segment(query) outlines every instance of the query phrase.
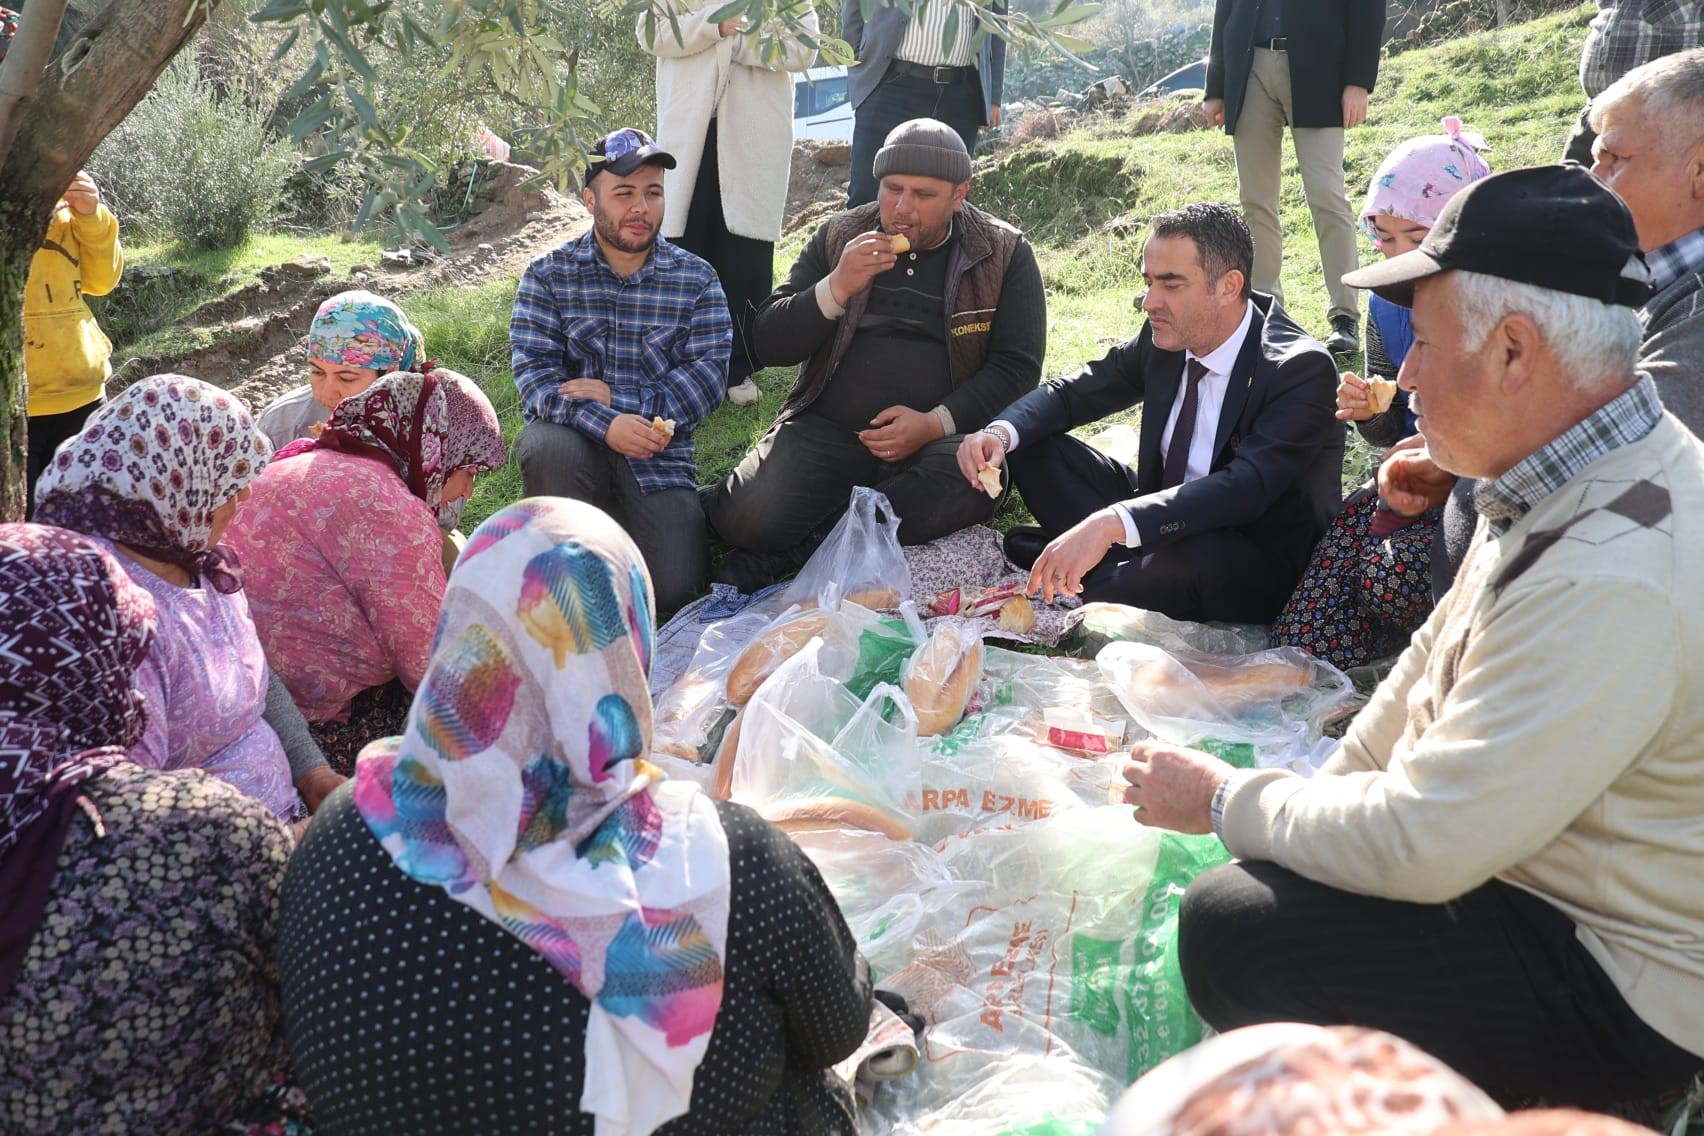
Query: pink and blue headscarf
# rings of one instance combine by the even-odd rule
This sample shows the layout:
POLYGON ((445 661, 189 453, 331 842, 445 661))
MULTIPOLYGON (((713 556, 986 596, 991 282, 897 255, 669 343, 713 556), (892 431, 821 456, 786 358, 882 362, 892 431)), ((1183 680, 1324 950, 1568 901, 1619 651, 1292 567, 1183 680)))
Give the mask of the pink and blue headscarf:
POLYGON ((1360 216, 1364 225, 1372 216, 1383 214, 1432 228, 1444 204, 1465 186, 1489 175, 1490 169, 1480 152, 1490 150, 1482 136, 1464 128, 1460 118, 1450 115, 1441 121, 1445 134, 1420 136, 1401 143, 1389 154, 1374 175, 1360 216))
POLYGON ((354 290, 334 295, 321 304, 310 326, 306 340, 308 357, 342 365, 375 370, 382 374, 394 371, 425 371, 430 369, 425 359, 422 335, 396 304, 368 291, 354 290))
POLYGON ((476 529, 450 577, 428 669, 413 702, 404 736, 370 744, 357 761, 354 796, 357 809, 402 873, 440 887, 535 950, 592 1003, 586 1037, 587 1078, 578 1108, 595 1116, 599 1136, 647 1133, 688 1110, 695 1071, 702 1060, 721 1004, 730 895, 728 843, 712 801, 690 782, 670 781, 650 761, 653 711, 647 678, 655 634, 652 590, 642 558, 627 533, 596 507, 563 499, 532 497, 502 510, 476 529))

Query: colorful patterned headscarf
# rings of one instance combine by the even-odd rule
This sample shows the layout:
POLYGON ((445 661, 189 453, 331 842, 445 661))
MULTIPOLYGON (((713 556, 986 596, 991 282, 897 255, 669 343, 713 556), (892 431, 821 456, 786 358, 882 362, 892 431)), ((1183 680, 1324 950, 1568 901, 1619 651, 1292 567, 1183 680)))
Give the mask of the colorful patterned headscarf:
POLYGON ((79 786, 118 761, 141 739, 145 723, 144 701, 131 681, 152 640, 155 616, 154 602, 107 553, 79 534, 35 524, 0 524, 0 610, 6 613, 0 648, 0 996, 13 985, 52 889, 55 865, 74 811, 79 786))
POLYGON ((1100 1132, 1125 1136, 1278 1136, 1306 1133, 1428 1136, 1449 1123, 1500 1119, 1504 1113, 1484 1092, 1439 1060, 1389 1033, 1360 1027, 1324 1027, 1295 1023, 1273 1023, 1242 1028, 1217 1036, 1162 1063, 1131 1086, 1114 1106, 1100 1132))
POLYGON ((0 7, 0 61, 4 60, 9 50, 10 45, 18 30, 19 22, 19 13, 9 8, 0 7))
POLYGON ((181 375, 150 376, 128 388, 89 418, 82 432, 63 444, 36 484, 36 521, 103 537, 199 575, 215 590, 227 594, 241 588, 236 562, 224 548, 210 546, 214 514, 259 475, 272 449, 238 399, 213 385, 181 375))
POLYGON ((459 468, 483 472, 500 467, 507 458, 499 420, 488 398, 472 380, 445 368, 425 374, 399 372, 383 376, 365 391, 342 400, 312 447, 369 456, 386 462, 403 478, 412 493, 437 510, 441 526, 454 527, 465 502, 441 503, 445 480, 459 468))
POLYGON ((532 498, 506 508, 476 529, 450 578, 429 667, 417 693, 404 736, 372 743, 357 761, 355 806, 401 870, 416 881, 439 886, 537 951, 591 1001, 581 1110, 595 1114, 597 1133, 647 1133, 688 1109, 695 1070, 703 1058, 721 1002, 729 901, 729 848, 713 803, 691 783, 668 780, 650 761, 652 706, 647 677, 654 636, 653 596, 642 558, 627 534, 598 508, 562 499, 532 498))
POLYGON ((1360 216, 1365 226, 1374 215, 1387 215, 1432 228, 1444 204, 1463 187, 1490 174, 1489 166, 1479 154, 1489 148, 1480 134, 1464 130, 1460 118, 1451 115, 1441 120, 1445 134, 1420 136, 1400 144, 1390 153, 1374 175, 1360 216))
POLYGON ((337 294, 326 300, 317 311, 307 334, 306 347, 309 357, 343 365, 376 370, 380 372, 427 370, 422 335, 396 304, 368 291, 354 290, 337 294))

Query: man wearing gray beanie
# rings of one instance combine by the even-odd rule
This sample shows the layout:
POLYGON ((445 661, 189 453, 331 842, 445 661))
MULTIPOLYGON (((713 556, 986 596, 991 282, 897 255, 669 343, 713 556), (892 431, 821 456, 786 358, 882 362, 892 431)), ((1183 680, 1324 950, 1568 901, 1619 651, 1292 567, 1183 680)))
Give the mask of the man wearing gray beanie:
POLYGON ((956 452, 964 432, 981 429, 996 412, 1037 385, 1045 349, 1045 297, 1033 251, 1019 231, 967 202, 972 159, 956 130, 934 119, 915 119, 895 127, 873 161, 879 185, 877 201, 834 215, 814 234, 784 283, 761 305, 752 323, 759 355, 769 363, 801 363, 798 381, 768 431, 724 482, 704 492, 710 524, 732 548, 712 578, 749 592, 802 566, 845 509, 854 486, 872 486, 885 494, 898 517, 901 543, 919 544, 989 519, 998 501, 966 483, 957 471, 956 452))

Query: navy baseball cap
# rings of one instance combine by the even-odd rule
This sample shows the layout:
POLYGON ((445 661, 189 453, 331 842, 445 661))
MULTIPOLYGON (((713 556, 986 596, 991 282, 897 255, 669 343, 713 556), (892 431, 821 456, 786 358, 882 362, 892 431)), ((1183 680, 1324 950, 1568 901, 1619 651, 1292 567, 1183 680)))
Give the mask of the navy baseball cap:
POLYGON ((1470 271, 1633 308, 1642 306, 1652 291, 1652 277, 1640 251, 1634 221, 1625 203, 1581 165, 1570 163, 1513 170, 1488 176, 1459 191, 1442 209, 1434 226, 1416 249, 1344 275, 1344 284, 1371 290, 1390 302, 1411 308, 1415 282, 1451 270, 1470 271))

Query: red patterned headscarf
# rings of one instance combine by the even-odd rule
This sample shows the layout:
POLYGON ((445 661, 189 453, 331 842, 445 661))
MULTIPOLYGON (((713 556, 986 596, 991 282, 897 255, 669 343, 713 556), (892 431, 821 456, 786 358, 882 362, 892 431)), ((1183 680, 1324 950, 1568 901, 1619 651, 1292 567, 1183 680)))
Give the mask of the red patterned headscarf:
POLYGON ((0 635, 0 996, 13 984, 51 891, 55 868, 81 785, 118 761, 140 740, 146 720, 143 700, 132 680, 152 641, 155 617, 154 602, 106 552, 78 534, 40 524, 0 524, 0 609, 7 614, 0 635))
POLYGON ((489 471, 502 465, 507 458, 500 423, 491 402, 471 379, 441 367, 428 374, 401 372, 384 375, 364 392, 344 399, 335 409, 314 447, 370 457, 385 462, 400 475, 414 495, 439 511, 440 522, 453 525, 463 503, 442 504, 441 497, 446 479, 457 470, 489 471))

